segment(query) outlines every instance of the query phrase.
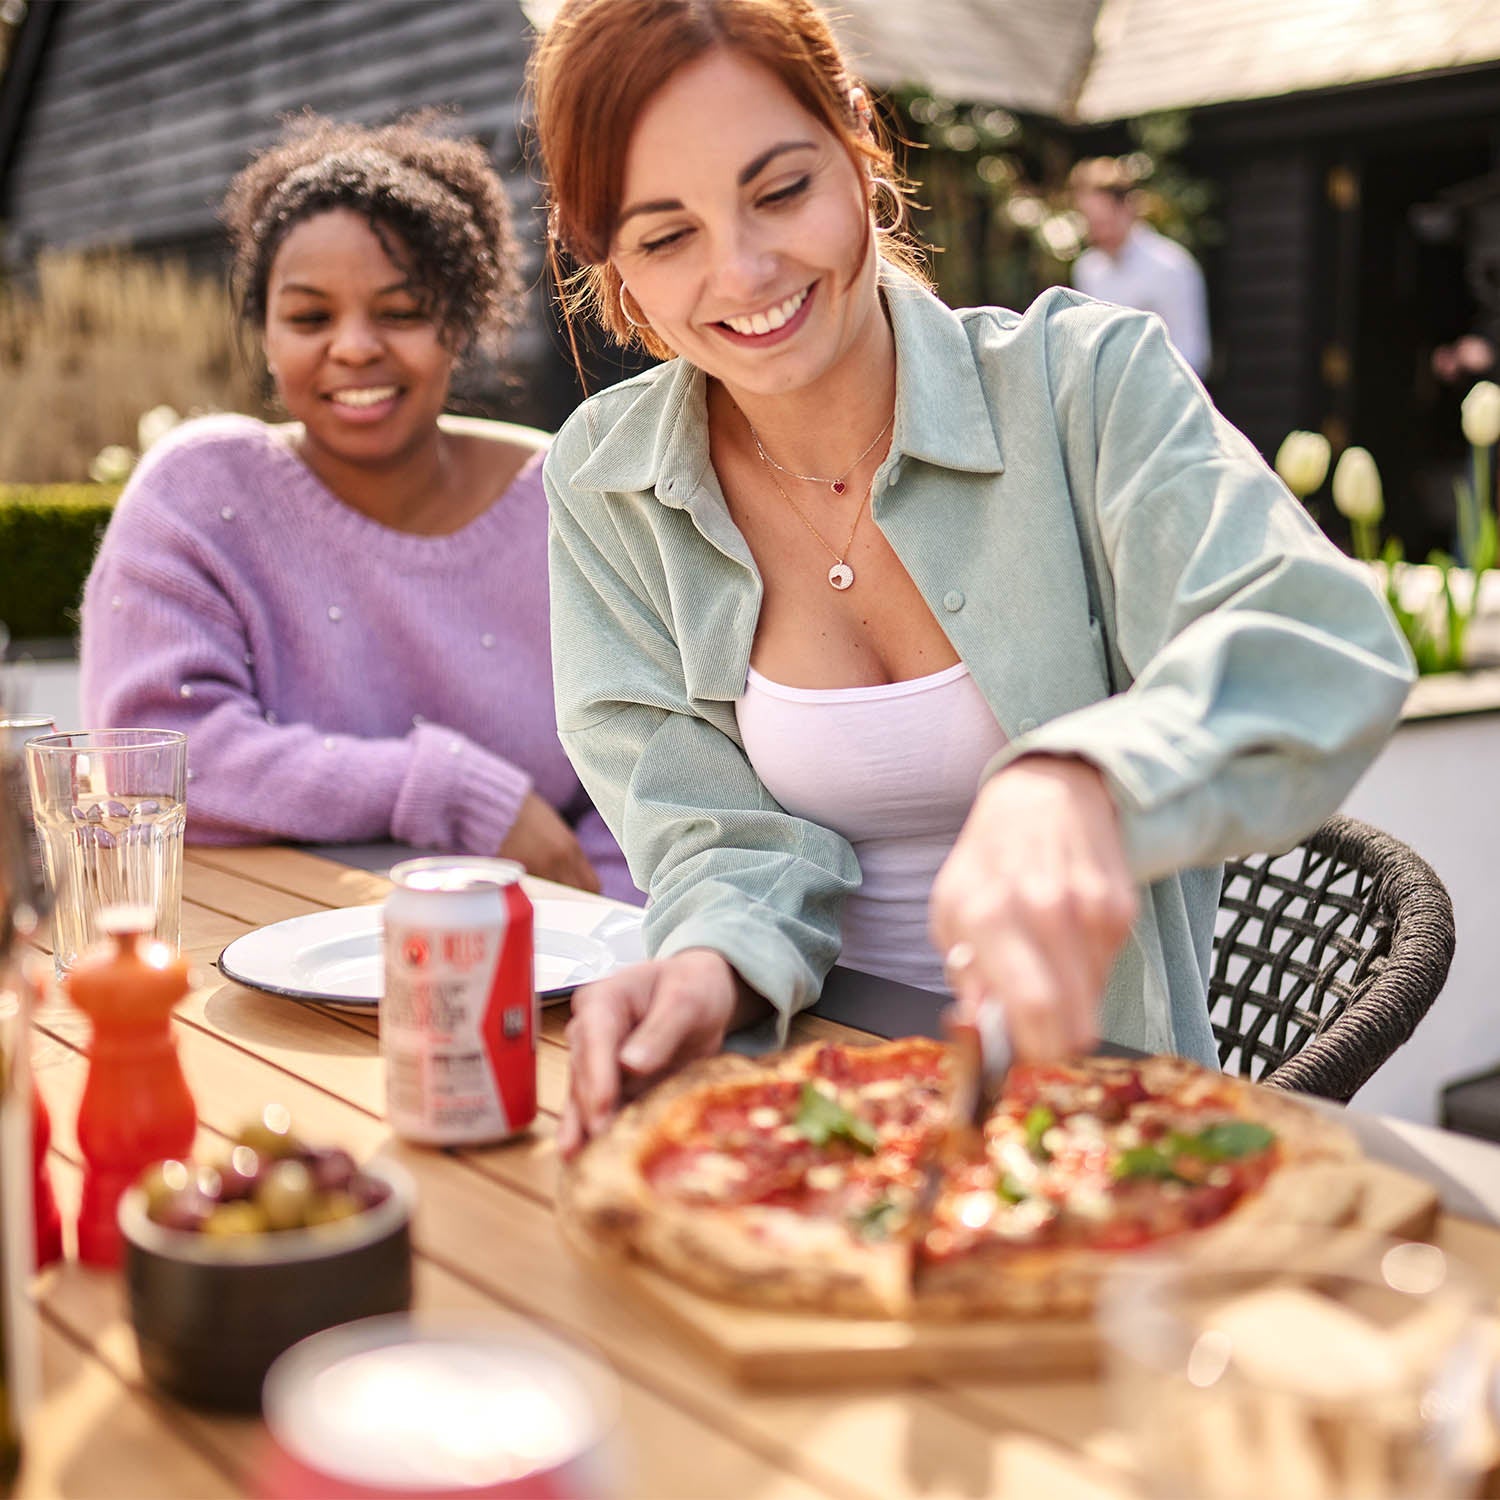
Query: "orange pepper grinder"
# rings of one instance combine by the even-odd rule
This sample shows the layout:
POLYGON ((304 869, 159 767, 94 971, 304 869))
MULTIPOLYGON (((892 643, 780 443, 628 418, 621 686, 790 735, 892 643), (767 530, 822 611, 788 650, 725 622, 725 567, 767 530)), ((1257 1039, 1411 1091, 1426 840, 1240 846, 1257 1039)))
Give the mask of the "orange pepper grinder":
POLYGON ((105 911, 100 923, 113 938, 114 948, 84 958, 63 981, 71 999, 94 1023, 88 1075, 78 1115, 77 1138, 84 1165, 78 1229, 78 1257, 85 1263, 107 1267, 119 1266, 123 1249, 116 1219, 118 1199, 148 1165, 168 1157, 187 1157, 196 1133, 196 1109, 182 1072, 170 1026, 171 1012, 190 988, 188 963, 164 944, 141 942, 151 925, 150 911, 120 906, 105 911))

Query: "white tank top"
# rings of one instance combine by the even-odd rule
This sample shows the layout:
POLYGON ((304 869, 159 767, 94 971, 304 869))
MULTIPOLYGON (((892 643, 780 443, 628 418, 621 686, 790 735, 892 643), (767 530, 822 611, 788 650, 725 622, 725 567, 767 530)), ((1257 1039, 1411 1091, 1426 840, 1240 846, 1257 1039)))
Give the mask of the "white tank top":
POLYGON ((1007 740, 963 662, 935 674, 887 685, 832 689, 805 689, 778 684, 750 668, 745 693, 736 703, 737 723, 749 760, 762 782, 786 811, 836 831, 851 843, 862 870, 862 886, 845 904, 841 964, 938 992, 945 991, 941 961, 927 936, 928 901, 933 881, 970 809, 984 767, 1007 740))

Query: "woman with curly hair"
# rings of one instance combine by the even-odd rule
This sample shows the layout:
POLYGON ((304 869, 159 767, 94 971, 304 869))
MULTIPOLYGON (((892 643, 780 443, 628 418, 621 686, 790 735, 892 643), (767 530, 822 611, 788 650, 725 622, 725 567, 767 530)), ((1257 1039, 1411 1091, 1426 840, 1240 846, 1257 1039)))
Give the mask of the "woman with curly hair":
POLYGON ((510 856, 541 876, 638 900, 619 853, 557 743, 548 654, 542 433, 442 415, 458 361, 511 326, 518 304, 517 252, 503 188, 479 143, 440 136, 434 118, 418 115, 379 129, 304 117, 235 177, 223 204, 241 316, 257 338, 287 424, 223 414, 189 421, 152 449, 131 478, 91 574, 83 603, 82 698, 89 723, 175 727, 189 732, 188 838, 207 843, 398 841, 423 848, 510 856))

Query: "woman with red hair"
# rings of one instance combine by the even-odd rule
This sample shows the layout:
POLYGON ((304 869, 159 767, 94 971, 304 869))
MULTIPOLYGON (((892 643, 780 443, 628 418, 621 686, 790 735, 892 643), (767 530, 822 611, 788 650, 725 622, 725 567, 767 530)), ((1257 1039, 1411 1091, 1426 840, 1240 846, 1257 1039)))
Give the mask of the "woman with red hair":
POLYGON ((901 222, 900 177, 823 15, 806 0, 569 0, 538 47, 532 77, 537 133, 551 192, 550 234, 567 310, 665 362, 587 401, 561 431, 548 459, 556 706, 564 745, 650 896, 647 963, 574 996, 572 1085, 560 1143, 571 1152, 644 1082, 721 1045, 727 1027, 769 1007, 785 1019, 814 998, 832 961, 956 994, 962 1011, 999 999, 1019 1055, 1048 1058, 1109 1039, 1213 1061, 1204 974, 1223 858, 1294 841, 1336 805, 1393 726, 1410 679, 1406 651, 1374 588, 1324 540, 1243 438, 1217 415, 1155 318, 1054 289, 1021 315, 993 307, 951 312, 925 286, 901 222))

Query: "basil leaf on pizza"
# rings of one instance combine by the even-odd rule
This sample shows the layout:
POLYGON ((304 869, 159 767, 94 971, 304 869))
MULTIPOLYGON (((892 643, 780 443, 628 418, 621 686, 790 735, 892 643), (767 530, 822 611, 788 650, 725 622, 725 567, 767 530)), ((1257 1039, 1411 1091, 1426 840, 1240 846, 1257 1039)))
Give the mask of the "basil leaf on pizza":
POLYGON ((869 1124, 814 1084, 808 1082, 803 1084, 794 1127, 801 1136, 816 1146, 825 1146, 833 1139, 843 1140, 865 1154, 873 1154, 879 1145, 878 1136, 869 1124))
POLYGON ((1261 1123, 1245 1120, 1219 1122, 1207 1127, 1196 1135, 1179 1139, 1178 1149, 1213 1162, 1237 1159, 1268 1148, 1274 1144, 1276 1138, 1273 1132, 1261 1123))

